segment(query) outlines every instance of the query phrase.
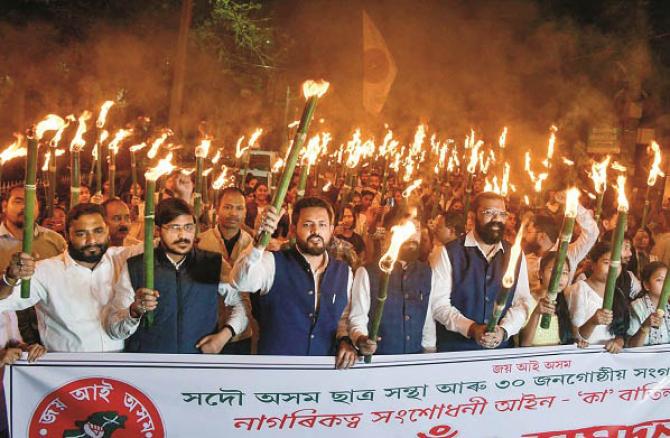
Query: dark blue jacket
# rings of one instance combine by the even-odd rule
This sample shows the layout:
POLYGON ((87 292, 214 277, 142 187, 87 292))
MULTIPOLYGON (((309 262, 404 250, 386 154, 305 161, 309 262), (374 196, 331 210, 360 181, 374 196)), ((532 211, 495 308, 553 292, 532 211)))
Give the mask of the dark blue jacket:
MULTIPOLYGON (((480 324, 487 324, 492 315, 497 294, 502 287, 502 278, 507 265, 509 254, 511 249, 509 244, 503 242, 503 251, 498 251, 489 264, 477 246, 465 247, 465 236, 449 243, 445 245, 452 269, 452 279, 451 304, 456 308, 466 317, 480 324)), ((436 331, 437 339, 437 348, 438 352, 483 349, 473 340, 467 338, 456 332, 448 331, 442 324, 437 323, 436 331)), ((509 293, 501 319, 506 313, 512 302, 516 286, 520 264, 516 268, 515 282, 509 293)), ((506 340, 498 348, 510 347, 510 341, 506 340)))
POLYGON ((334 355, 336 347, 336 334, 338 323, 348 302, 347 290, 349 275, 348 265, 331 257, 320 282, 320 299, 318 308, 315 312, 315 288, 313 276, 308 261, 294 248, 273 253, 275 264, 275 275, 272 286, 267 294, 254 297, 254 313, 260 328, 260 335, 258 353, 268 355, 302 355, 319 356, 334 355))
MULTIPOLYGON (((387 299, 384 305, 379 335, 383 339, 379 341, 376 354, 407 354, 422 353, 422 335, 427 313, 431 286, 432 272, 430 267, 424 262, 419 261, 408 264, 405 270, 398 262, 390 274, 387 299)), ((370 282, 370 297, 371 301, 369 319, 371 325, 376 309, 379 304, 378 297, 380 285, 381 272, 377 262, 366 266, 370 282)))
MULTIPOLYGON (((144 319, 135 333, 126 340, 125 352, 158 353, 200 353, 195 345, 203 337, 217 332, 218 308, 218 289, 221 267, 221 255, 194 248, 188 255, 178 271, 170 261, 162 248, 156 248, 154 254, 155 274, 155 289, 159 291, 160 295, 153 325, 147 328, 144 319)), ((144 286, 143 254, 128 259, 128 266, 132 286, 136 290, 144 286)))

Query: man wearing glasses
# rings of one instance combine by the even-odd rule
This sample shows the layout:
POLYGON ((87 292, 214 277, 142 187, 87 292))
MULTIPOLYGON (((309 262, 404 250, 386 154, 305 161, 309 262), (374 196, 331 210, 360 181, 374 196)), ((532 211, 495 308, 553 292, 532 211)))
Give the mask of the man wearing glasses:
POLYGON ((106 328, 112 338, 126 339, 125 351, 148 353, 219 353, 230 339, 247 327, 247 319, 244 307, 237 291, 225 286, 221 281, 221 255, 194 248, 196 225, 192 209, 184 200, 176 198, 162 200, 156 207, 155 223, 159 232, 160 242, 154 253, 155 290, 144 289, 144 273, 143 254, 130 258, 114 288, 114 298, 106 319, 106 328), (226 305, 234 307, 226 324, 219 331, 218 322, 218 294, 224 295, 226 305), (149 311, 155 312, 153 325, 140 324, 141 319, 149 311))
POLYGON ((436 274, 442 276, 445 286, 433 291, 432 312, 437 324, 437 352, 505 347, 510 346, 509 338, 521 329, 529 315, 531 300, 526 262, 523 256, 515 274, 515 282, 511 290, 500 321, 493 333, 486 333, 486 325, 492 316, 497 293, 502 287, 502 278, 507 267, 510 245, 502 241, 507 215, 504 198, 491 192, 483 192, 476 196, 472 204, 472 210, 475 214, 475 228, 463 237, 445 245, 446 257, 441 257, 435 267, 436 274))

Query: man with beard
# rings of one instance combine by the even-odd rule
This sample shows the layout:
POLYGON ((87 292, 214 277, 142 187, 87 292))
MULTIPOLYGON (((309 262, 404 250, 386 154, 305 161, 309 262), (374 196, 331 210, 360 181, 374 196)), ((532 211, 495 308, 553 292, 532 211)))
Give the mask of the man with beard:
MULTIPOLYGON (((260 327, 258 354, 281 355, 336 356, 336 368, 350 368, 356 360, 356 352, 347 333, 347 321, 352 280, 351 270, 346 263, 329 257, 326 249, 332 238, 334 214, 332 208, 324 199, 313 197, 304 197, 295 204, 291 222, 296 238, 296 246, 272 253, 257 245, 253 246, 238 259, 231 274, 231 282, 238 290, 259 291, 259 296, 254 305, 254 312, 260 327)), ((270 204, 265 213, 258 231, 273 233, 281 216, 270 204)))
POLYGON ((131 220, 129 207, 120 198, 113 198, 106 201, 102 204, 105 214, 105 221, 109 228, 110 240, 110 245, 114 247, 125 246, 133 246, 143 243, 129 235, 132 223, 131 220))
MULTIPOLYGON (((197 245, 199 249, 216 253, 222 255, 222 287, 230 287, 230 273, 233 265, 243 251, 253 244, 253 237, 241 228, 246 216, 246 204, 244 195, 240 189, 232 186, 223 189, 219 197, 219 208, 217 214, 218 224, 213 228, 208 230, 201 234, 197 245)), ((252 329, 250 324, 247 329, 230 340, 223 350, 223 354, 250 354, 252 343, 252 329)), ((225 304, 224 300, 219 298, 219 329, 223 329, 233 309, 225 304)), ((244 304, 247 318, 251 317, 251 303, 248 291, 240 294, 244 304)))
POLYGON ((461 238, 445 245, 447 256, 436 265, 436 272, 444 279, 444 286, 434 290, 431 305, 433 316, 437 323, 437 351, 472 350, 482 348, 495 348, 509 346, 509 338, 521 329, 528 317, 531 304, 526 263, 523 254, 515 273, 515 282, 511 290, 500 321, 493 333, 486 333, 486 326, 492 315, 497 294, 502 287, 502 278, 507 267, 510 245, 502 241, 507 214, 504 197, 490 192, 482 192, 473 199, 472 210, 475 216, 474 229, 461 238))
POLYGON ((109 248, 109 232, 104 220, 104 212, 99 204, 79 204, 71 209, 67 217, 68 247, 62 254, 36 263, 31 255, 19 252, 14 255, 0 283, 0 311, 17 310, 35 306, 37 313, 39 333, 45 347, 51 352, 118 352, 123 350, 123 342, 109 337, 102 324, 104 310, 112 298, 112 288, 126 259, 125 248, 109 248), (30 298, 20 298, 20 280, 30 278, 30 298))
POLYGON ((378 260, 357 270, 353 281, 351 312, 349 318, 349 331, 351 339, 362 355, 381 354, 412 354, 435 351, 435 323, 432 317, 429 302, 431 291, 441 287, 440 278, 432 273, 430 266, 425 262, 419 260, 419 248, 421 232, 417 221, 417 231, 401 247, 389 279, 388 296, 384 306, 378 340, 369 339, 368 324, 374 314, 379 303, 376 298, 379 294, 381 273, 378 260))
POLYGON ((170 198, 162 201, 156 206, 155 221, 160 237, 160 244, 154 251, 154 266, 155 290, 144 289, 144 265, 143 254, 131 257, 122 272, 118 283, 114 285, 114 298, 104 324, 113 339, 127 339, 125 352, 154 353, 202 353, 218 354, 229 340, 247 327, 247 319, 243 305, 236 290, 221 284, 221 255, 194 248, 196 229, 195 217, 189 204, 178 198, 170 198), (219 294, 224 295, 227 305, 234 307, 230 317, 220 331, 217 326, 219 294), (154 323, 140 325, 140 321, 147 311, 154 312, 154 323))
MULTIPOLYGON (((0 269, 3 273, 10 262, 12 255, 21 250, 22 244, 25 202, 23 185, 15 185, 8 190, 2 204, 2 210, 5 218, 0 226, 0 269)), ((38 260, 49 258, 62 253, 66 247, 66 241, 60 234, 42 226, 36 224, 33 242, 33 255, 38 260)), ((40 339, 37 327, 37 319, 34 307, 16 312, 6 312, 2 317, 8 326, 18 326, 22 337, 27 343, 38 343, 40 339)), ((35 217, 39 217, 39 201, 35 205, 35 217)))
MULTIPOLYGON (((524 252, 527 261, 530 289, 532 293, 542 289, 539 278, 540 272, 540 260, 547 253, 556 247, 560 231, 560 225, 553 217, 546 215, 537 215, 528 223, 524 237, 524 252)), ((590 212, 582 206, 578 205, 576 221, 581 230, 579 237, 573 242, 569 244, 567 252, 568 265, 570 266, 570 283, 578 265, 588 254, 598 240, 599 230, 596 222, 591 216, 590 212)), ((565 205, 565 192, 556 194, 555 199, 559 205, 565 205)))

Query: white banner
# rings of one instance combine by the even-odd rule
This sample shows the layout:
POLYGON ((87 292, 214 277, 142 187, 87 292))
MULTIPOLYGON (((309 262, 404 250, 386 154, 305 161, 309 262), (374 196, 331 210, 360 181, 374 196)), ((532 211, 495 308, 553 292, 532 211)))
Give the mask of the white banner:
POLYGON ((497 351, 401 356, 375 357, 371 365, 358 364, 351 370, 335 371, 331 358, 246 356, 91 354, 49 354, 33 365, 22 361, 9 368, 4 376, 13 437, 185 437, 274 437, 278 436, 333 437, 354 436, 447 438, 460 437, 635 437, 670 437, 670 346, 639 348, 612 355, 595 346, 582 350, 571 347, 528 348, 497 351))

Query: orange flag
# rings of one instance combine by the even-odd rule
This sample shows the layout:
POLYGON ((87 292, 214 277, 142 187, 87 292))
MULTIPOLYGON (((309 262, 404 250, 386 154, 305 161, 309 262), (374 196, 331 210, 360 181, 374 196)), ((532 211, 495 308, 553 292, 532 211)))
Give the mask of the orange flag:
POLYGON ((363 11, 363 97, 363 105, 366 111, 375 114, 381 113, 387 98, 388 94, 397 74, 397 67, 382 35, 374 23, 365 11, 363 11))

